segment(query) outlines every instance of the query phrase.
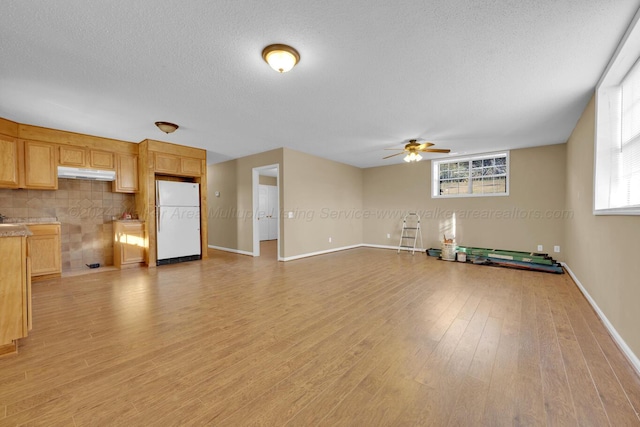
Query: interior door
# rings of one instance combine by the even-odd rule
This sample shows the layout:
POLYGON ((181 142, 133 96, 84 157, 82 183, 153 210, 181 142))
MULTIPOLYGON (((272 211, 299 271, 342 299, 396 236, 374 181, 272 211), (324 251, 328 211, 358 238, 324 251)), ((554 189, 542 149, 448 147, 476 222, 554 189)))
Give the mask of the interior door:
POLYGON ((274 240, 278 238, 277 233, 278 209, 278 188, 275 186, 268 186, 268 208, 269 208, 267 216, 268 232, 268 240, 274 240))
POLYGON ((257 216, 259 224, 260 241, 269 240, 269 225, 267 215, 269 208, 269 186, 265 185, 259 185, 258 194, 258 207, 257 216))
POLYGON ((257 213, 260 229, 260 241, 270 240, 274 240, 278 238, 277 233, 278 209, 278 195, 276 186, 268 185, 259 185, 258 194, 258 209, 257 213))

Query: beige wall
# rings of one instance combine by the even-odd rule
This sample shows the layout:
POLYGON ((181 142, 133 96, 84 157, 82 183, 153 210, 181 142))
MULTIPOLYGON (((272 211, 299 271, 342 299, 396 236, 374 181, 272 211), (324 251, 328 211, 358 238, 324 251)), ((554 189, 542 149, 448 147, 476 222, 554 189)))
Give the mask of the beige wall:
POLYGON ((562 216, 572 214, 563 211, 564 205, 566 149, 564 144, 510 151, 510 196, 443 199, 432 199, 430 195, 431 175, 431 161, 425 161, 417 163, 378 167, 364 170, 364 223, 364 243, 397 246, 399 241, 403 215, 408 211, 417 211, 422 214, 423 241, 425 247, 438 247, 443 234, 454 235, 452 213, 456 213, 455 234, 457 243, 461 245, 528 251, 536 251, 538 244, 542 244, 545 250, 557 259, 564 259, 564 223, 562 216), (552 253, 554 244, 561 247, 561 253, 552 253))
POLYGON ((285 258, 354 245, 362 244, 362 221, 357 215, 362 209, 362 169, 288 149, 280 149, 208 166, 209 230, 209 245, 248 252, 253 252, 252 168, 275 164, 280 165, 280 224, 280 256, 285 258), (293 212, 294 218, 285 218, 284 212, 293 212), (220 191, 220 197, 215 197, 215 191, 220 191))
POLYGON ((283 181, 284 204, 283 215, 285 246, 284 256, 289 257, 337 248, 362 244, 362 221, 358 215, 362 212, 363 196, 362 169, 284 148, 284 162, 286 166, 283 181), (286 218, 286 212, 293 212, 293 219, 286 218), (330 236, 333 242, 328 242, 330 236))
POLYGON ((640 242, 640 216, 596 216, 592 214, 593 200, 594 129, 595 125, 595 105, 593 97, 575 128, 567 144, 567 178, 566 207, 575 213, 574 219, 566 221, 567 264, 617 331, 636 355, 640 355, 640 335, 637 330, 640 323, 640 311, 637 306, 640 299, 640 263, 637 258, 638 242, 640 242))
MULTIPOLYGON (((283 149, 277 149, 266 152, 208 166, 208 226, 209 245, 249 252, 253 252, 253 221, 252 170, 256 167, 280 164, 280 178, 283 172, 283 149), (220 191, 220 197, 215 197, 215 191, 220 191)), ((281 241, 281 254, 284 245, 281 241)), ((281 206, 283 201, 281 196, 281 206)))

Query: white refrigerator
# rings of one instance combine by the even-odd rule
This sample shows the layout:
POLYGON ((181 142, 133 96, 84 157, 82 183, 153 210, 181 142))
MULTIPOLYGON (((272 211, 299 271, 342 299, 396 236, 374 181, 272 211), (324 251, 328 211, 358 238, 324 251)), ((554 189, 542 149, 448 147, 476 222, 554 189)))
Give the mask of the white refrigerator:
POLYGON ((157 180, 156 185, 156 217, 157 265, 193 260, 201 258, 200 207, 200 186, 196 183, 191 183, 157 180))

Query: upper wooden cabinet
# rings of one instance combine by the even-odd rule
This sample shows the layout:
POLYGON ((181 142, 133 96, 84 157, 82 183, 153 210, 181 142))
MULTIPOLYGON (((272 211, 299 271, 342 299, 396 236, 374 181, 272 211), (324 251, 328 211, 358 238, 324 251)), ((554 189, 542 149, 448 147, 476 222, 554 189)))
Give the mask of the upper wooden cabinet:
POLYGON ((83 147, 65 146, 59 146, 59 164, 63 166, 76 167, 86 167, 87 163, 87 158, 86 151, 83 147))
POLYGON ((196 159, 183 157, 181 159, 181 172, 188 175, 199 176, 202 174, 202 162, 200 159, 196 159))
POLYGON ((57 166, 55 148, 54 144, 23 140, 24 148, 24 188, 39 189, 57 189, 57 166))
POLYGON ((8 136, 0 135, 0 187, 5 188, 18 188, 19 184, 19 156, 18 143, 17 139, 8 136))
POLYGON ((110 152, 100 151, 94 150, 90 150, 90 159, 89 166, 93 168, 100 169, 114 169, 114 154, 110 152))
POLYGON ((97 169, 114 169, 115 165, 114 157, 114 153, 100 150, 87 149, 83 147, 73 146, 59 146, 59 164, 63 166, 78 167, 87 167, 97 169))
POLYGON ((155 172, 160 173, 191 176, 200 176, 202 173, 202 162, 200 159, 185 157, 164 153, 154 152, 154 158, 155 172))
POLYGON ((138 157, 134 155, 120 154, 116 154, 116 179, 113 183, 113 191, 123 193, 134 193, 138 191, 138 157))
POLYGON ((55 145, 47 143, 23 140, 0 135, 0 188, 19 188, 52 190, 57 189, 57 170, 55 145))

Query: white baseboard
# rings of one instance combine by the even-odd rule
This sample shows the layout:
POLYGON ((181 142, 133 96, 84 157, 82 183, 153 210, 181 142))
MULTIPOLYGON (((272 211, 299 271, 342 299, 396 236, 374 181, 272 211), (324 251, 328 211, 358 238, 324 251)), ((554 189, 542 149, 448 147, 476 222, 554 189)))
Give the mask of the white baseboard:
POLYGON ((357 244, 355 245, 347 246, 320 251, 287 257, 280 259, 283 261, 288 261, 295 260, 308 257, 319 255, 340 251, 357 248, 364 246, 361 244, 357 244))
POLYGON ((208 245, 208 248, 224 251, 229 252, 240 254, 244 255, 253 256, 252 252, 245 251, 229 248, 216 246, 212 245, 208 245))
POLYGON ((566 263, 562 262, 561 264, 567 271, 582 293, 600 318, 614 340, 637 372, 640 376, 640 359, 637 357, 617 331, 584 287, 579 280, 566 263))
MULTIPOLYGON (((383 249, 398 250, 398 246, 385 245, 369 244, 363 244, 359 246, 365 247, 378 248, 383 249)), ((427 249, 415 247, 415 252, 420 252, 424 253, 427 249)), ((412 251, 412 249, 403 248, 402 250, 405 251, 412 251)))

